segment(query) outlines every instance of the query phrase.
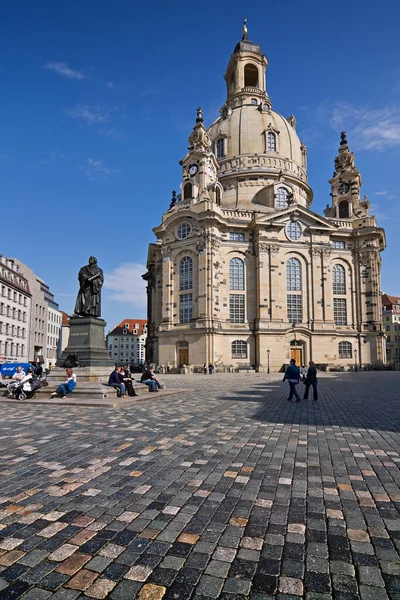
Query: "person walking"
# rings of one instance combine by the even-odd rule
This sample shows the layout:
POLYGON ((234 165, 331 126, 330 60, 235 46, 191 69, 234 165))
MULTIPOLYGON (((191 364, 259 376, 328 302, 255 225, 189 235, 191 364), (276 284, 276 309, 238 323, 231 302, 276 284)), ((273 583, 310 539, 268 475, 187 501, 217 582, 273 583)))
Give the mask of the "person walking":
POLYGON ((208 369, 209 375, 212 375, 214 370, 214 365, 210 362, 208 366, 208 369))
POLYGON ((300 371, 296 364, 296 360, 292 358, 290 361, 290 364, 286 371, 284 376, 283 381, 288 380, 290 393, 289 394, 288 401, 292 401, 293 395, 296 397, 296 402, 300 402, 301 399, 296 389, 296 385, 298 385, 300 378, 300 371))
POLYGON ((309 390, 312 385, 313 391, 313 400, 316 401, 318 400, 318 390, 317 385, 318 385, 316 364, 312 361, 310 361, 305 382, 306 387, 303 399, 306 400, 308 399, 309 390))

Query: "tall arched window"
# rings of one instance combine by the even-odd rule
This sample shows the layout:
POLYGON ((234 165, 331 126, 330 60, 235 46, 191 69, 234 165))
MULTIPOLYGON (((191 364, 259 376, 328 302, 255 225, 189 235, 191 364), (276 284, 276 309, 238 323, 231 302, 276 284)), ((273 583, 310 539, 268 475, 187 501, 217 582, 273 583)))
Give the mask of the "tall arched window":
POLYGON ((252 64, 247 64, 244 68, 244 81, 245 87, 258 87, 258 70, 256 66, 252 64))
POLYGON ((333 292, 333 300, 334 320, 335 324, 340 326, 347 325, 347 300, 345 296, 346 292, 345 270, 342 265, 337 264, 333 266, 332 274, 333 292))
POLYGON ((193 263, 192 258, 186 256, 180 260, 180 290, 188 290, 192 289, 193 285, 193 263))
POLYGON ((269 131, 268 133, 267 131, 267 151, 274 152, 276 152, 276 134, 273 132, 269 131))
POLYGON ((232 358, 241 359, 246 359, 247 357, 247 343, 244 341, 240 340, 236 340, 232 342, 231 347, 231 356, 232 358))
POLYGON ((339 218, 349 218, 349 204, 347 200, 342 200, 339 204, 339 218))
POLYGON ((192 184, 189 182, 187 182, 184 186, 183 192, 183 196, 184 200, 187 199, 191 199, 192 197, 192 190, 193 192, 192 184))
POLYGON ((244 290, 244 265, 243 261, 239 258, 232 258, 229 264, 229 280, 230 290, 244 290))
POLYGON ((287 189, 283 187, 279 187, 276 191, 275 198, 275 208, 284 208, 288 206, 288 199, 289 193, 287 189))
POLYGON ((290 323, 298 323, 302 322, 302 285, 301 262, 296 258, 290 258, 286 264, 286 271, 287 291, 291 293, 287 293, 287 318, 290 323))
MULTIPOLYGON (((244 291, 245 287, 244 282, 244 262, 239 258, 232 258, 229 264, 229 289, 235 291, 244 291)), ((229 317, 231 322, 236 323, 244 323, 245 309, 245 297, 244 293, 230 293, 229 298, 229 317)))
POLYGON ((221 203, 221 191, 219 187, 217 186, 216 185, 215 192, 215 201, 219 206, 221 203))
POLYGON ((333 267, 333 294, 343 295, 346 293, 345 274, 345 270, 343 266, 336 263, 333 267))

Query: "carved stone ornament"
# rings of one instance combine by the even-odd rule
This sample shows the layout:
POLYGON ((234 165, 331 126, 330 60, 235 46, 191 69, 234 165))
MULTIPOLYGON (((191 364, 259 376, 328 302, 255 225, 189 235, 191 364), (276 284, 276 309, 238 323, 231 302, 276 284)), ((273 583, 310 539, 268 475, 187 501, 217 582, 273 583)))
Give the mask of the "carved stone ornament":
POLYGON ((170 246, 164 246, 161 248, 161 252, 163 259, 164 262, 168 262, 170 260, 170 256, 171 250, 170 246))
POLYGON ((310 253, 312 257, 316 258, 320 256, 322 252, 322 248, 320 247, 313 247, 311 248, 310 249, 310 253))
POLYGON ((276 257, 279 252, 279 244, 263 243, 263 242, 258 244, 256 248, 256 255, 257 253, 260 258, 266 258, 269 253, 270 253, 271 257, 276 257))
POLYGON ((225 119, 229 118, 232 113, 232 109, 226 104, 220 109, 220 112, 221 118, 225 120, 225 119))
POLYGON ((196 249, 198 253, 198 254, 202 254, 205 252, 206 246, 206 241, 203 237, 196 245, 196 249))
POLYGON ((322 254, 324 262, 329 262, 331 257, 331 248, 329 247, 323 247, 322 250, 322 254))

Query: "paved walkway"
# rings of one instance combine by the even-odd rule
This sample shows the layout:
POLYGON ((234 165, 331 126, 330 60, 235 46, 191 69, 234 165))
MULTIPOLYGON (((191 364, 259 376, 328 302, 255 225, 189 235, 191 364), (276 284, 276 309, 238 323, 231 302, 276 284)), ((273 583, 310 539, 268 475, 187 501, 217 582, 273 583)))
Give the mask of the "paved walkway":
POLYGON ((25 600, 95 598, 155 600, 159 599, 290 600, 354 600, 400 600, 400 373, 358 373, 320 378, 320 401, 287 403, 287 384, 281 384, 281 376, 256 374, 164 376, 167 386, 197 389, 167 398, 153 395, 152 400, 124 409, 3 405, 0 432, 0 600, 21 598, 25 600))

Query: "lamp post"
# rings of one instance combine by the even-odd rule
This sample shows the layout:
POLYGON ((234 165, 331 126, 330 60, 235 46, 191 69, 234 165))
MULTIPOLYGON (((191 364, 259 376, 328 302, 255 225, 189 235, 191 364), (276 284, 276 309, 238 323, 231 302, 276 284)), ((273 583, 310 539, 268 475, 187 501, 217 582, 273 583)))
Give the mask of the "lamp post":
POLYGON ((267 349, 267 374, 270 374, 270 351, 271 350, 267 349))
POLYGON ((354 349, 354 358, 355 368, 355 372, 359 371, 358 370, 357 359, 357 351, 358 350, 354 349))

